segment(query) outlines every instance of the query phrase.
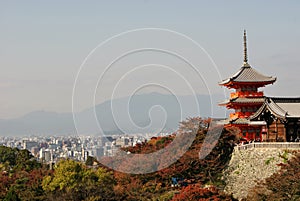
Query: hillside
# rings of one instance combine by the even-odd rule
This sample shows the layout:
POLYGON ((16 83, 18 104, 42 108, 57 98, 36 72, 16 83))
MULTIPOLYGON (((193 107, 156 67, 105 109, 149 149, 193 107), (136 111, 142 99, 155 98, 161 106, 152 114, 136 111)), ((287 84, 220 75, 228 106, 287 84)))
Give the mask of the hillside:
POLYGON ((210 200, 234 200, 238 199, 251 200, 299 200, 299 162, 300 155, 295 152, 279 151, 274 149, 258 151, 246 150, 239 152, 233 151, 237 140, 236 136, 238 131, 234 129, 223 129, 219 136, 220 126, 209 127, 211 119, 189 118, 185 121, 181 122, 178 130, 172 135, 164 137, 154 137, 147 142, 132 147, 122 148, 129 157, 125 157, 121 153, 115 157, 104 157, 98 162, 90 156, 86 164, 68 159, 62 160, 55 165, 53 170, 49 170, 49 166, 36 162, 30 152, 1 146, 0 151, 0 200, 72 200, 77 201, 88 200, 155 200, 159 201, 210 200), (204 149, 210 153, 203 159, 199 159, 199 151, 204 149), (154 164, 150 155, 157 152, 162 154, 154 164), (182 147, 190 139, 194 139, 186 150, 182 147), (176 148, 163 152, 159 152, 171 146, 176 148), (179 158, 173 163, 165 167, 175 157, 179 158), (131 156, 136 154, 142 156, 135 159, 131 156), (124 173, 135 168, 133 173, 124 173), (149 173, 140 173, 144 171, 149 173))
MULTIPOLYGON (((224 130, 218 140, 217 135, 212 135, 210 142, 217 141, 216 147, 209 147, 214 143, 208 144, 206 148, 212 150, 206 158, 201 160, 199 158, 199 152, 203 144, 207 131, 206 126, 209 120, 204 120, 200 118, 192 118, 180 123, 179 130, 183 131, 192 130, 187 128, 194 128, 194 125, 198 125, 195 138, 188 150, 173 164, 168 167, 153 173, 145 174, 127 174, 119 172, 114 172, 118 182, 117 184, 118 194, 124 195, 123 199, 135 200, 137 195, 141 196, 145 200, 155 199, 160 200, 170 200, 168 199, 161 199, 169 196, 175 200, 185 200, 188 192, 194 194, 199 198, 208 199, 213 197, 217 200, 234 200, 231 196, 226 195, 217 189, 221 189, 225 186, 222 180, 222 172, 229 162, 236 138, 236 130, 224 130), (172 188, 172 178, 177 178, 185 187, 172 188), (178 193, 174 198, 174 192, 178 193)), ((157 138, 152 138, 149 142, 123 149, 128 152, 142 154, 148 154, 167 146, 174 140, 175 136, 157 138)), ((132 165, 120 160, 111 159, 111 165, 117 169, 120 168, 125 171, 132 165)), ((139 158, 143 163, 142 169, 153 168, 150 160, 148 163, 147 158, 139 158)), ((161 161, 157 166, 163 164, 172 157, 174 153, 165 155, 161 157, 161 161)), ((180 133, 181 141, 184 141, 187 136, 193 133, 180 133)), ((104 158, 102 162, 108 164, 109 158, 104 158)), ((213 130, 219 130, 216 128, 210 128, 213 130)), ((141 170, 137 169, 137 173, 141 170)), ((191 199, 195 200, 196 198, 191 199)))
MULTIPOLYGON (((210 135, 211 139, 209 141, 217 141, 217 145, 213 147, 209 144, 206 148, 213 150, 205 159, 199 160, 199 151, 203 145, 204 140, 207 132, 207 126, 210 120, 204 120, 200 118, 191 118, 180 123, 179 133, 180 141, 184 141, 190 135, 195 135, 195 138, 188 150, 174 163, 169 166, 158 171, 146 174, 128 174, 113 170, 99 164, 100 166, 91 168, 79 162, 68 160, 63 160, 56 165, 53 171, 49 171, 47 167, 34 162, 35 166, 21 165, 18 164, 31 164, 32 156, 27 151, 24 160, 17 161, 10 159, 20 151, 2 147, 0 166, 1 170, 0 179, 0 199, 9 200, 101 200, 196 200, 200 199, 207 200, 234 200, 230 195, 226 195, 217 189, 223 188, 222 175, 222 170, 228 165, 235 141, 235 130, 223 130, 220 138, 215 137, 219 135, 210 135), (176 178, 179 185, 172 186, 172 178, 176 178)), ((148 142, 132 147, 124 149, 133 153, 150 153, 164 148, 174 142, 175 135, 159 138, 154 138, 148 142)), ((105 158, 105 160, 125 168, 129 168, 131 164, 119 163, 111 158, 105 158)), ((167 154, 161 162, 162 165, 172 156, 167 154)), ((148 163, 144 161, 145 165, 144 168, 149 168, 148 163)), ((213 130, 220 131, 215 128, 210 128, 213 130)))

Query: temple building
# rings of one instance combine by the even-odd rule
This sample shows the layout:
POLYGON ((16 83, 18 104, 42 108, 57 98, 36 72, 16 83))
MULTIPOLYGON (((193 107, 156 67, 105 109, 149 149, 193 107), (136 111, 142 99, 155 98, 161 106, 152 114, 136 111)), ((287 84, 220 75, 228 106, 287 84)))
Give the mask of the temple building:
POLYGON ((225 127, 236 127, 240 129, 240 137, 249 141, 251 140, 264 141, 293 141, 299 138, 300 141, 300 98, 275 98, 265 97, 263 91, 258 90, 267 85, 272 84, 276 81, 276 77, 263 75, 250 66, 248 62, 247 51, 247 46, 246 31, 244 31, 244 62, 239 71, 229 78, 220 82, 219 85, 224 86, 230 89, 235 89, 235 92, 230 94, 230 99, 219 104, 219 105, 224 106, 228 109, 233 109, 234 111, 225 122, 225 127))
POLYGON ((263 126, 262 138, 260 139, 263 141, 281 141, 296 142, 300 142, 300 98, 286 98, 270 97, 266 97, 263 104, 256 113, 250 116, 250 122, 261 121, 265 122, 265 126, 263 126))

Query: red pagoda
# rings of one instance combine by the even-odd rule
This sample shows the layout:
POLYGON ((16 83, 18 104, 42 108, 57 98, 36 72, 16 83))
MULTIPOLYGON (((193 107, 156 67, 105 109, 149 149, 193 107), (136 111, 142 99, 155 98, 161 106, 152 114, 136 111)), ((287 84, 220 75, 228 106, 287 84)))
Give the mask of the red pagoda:
POLYGON ((265 122, 261 121, 250 121, 250 116, 254 114, 263 104, 265 99, 263 91, 258 91, 258 89, 267 85, 272 84, 276 81, 276 77, 272 77, 266 76, 258 72, 254 69, 248 64, 247 52, 247 48, 246 31, 244 31, 244 61, 243 65, 238 72, 229 78, 220 82, 219 85, 224 86, 230 89, 235 89, 235 92, 230 94, 230 99, 226 101, 219 104, 219 105, 224 106, 228 109, 232 109, 236 111, 230 114, 229 118, 225 122, 225 127, 238 127, 240 130, 240 136, 248 140, 262 140, 262 132, 264 132, 262 128, 265 122))

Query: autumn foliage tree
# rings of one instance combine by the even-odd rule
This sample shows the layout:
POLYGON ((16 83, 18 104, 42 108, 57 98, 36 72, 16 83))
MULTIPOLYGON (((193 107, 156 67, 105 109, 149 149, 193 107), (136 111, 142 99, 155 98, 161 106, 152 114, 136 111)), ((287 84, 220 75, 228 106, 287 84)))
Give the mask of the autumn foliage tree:
POLYGON ((149 141, 125 148, 115 157, 103 157, 99 162, 90 156, 86 164, 71 160, 62 160, 54 166, 54 170, 50 170, 35 161, 32 155, 26 150, 13 149, 0 146, 0 200, 81 200, 91 201, 104 200, 172 200, 217 200, 229 200, 233 198, 218 191, 214 186, 222 187, 222 172, 229 162, 236 139, 236 129, 224 129, 218 126, 211 126, 211 119, 204 119, 197 117, 180 122, 179 130, 170 136, 162 137, 154 137, 149 141), (181 186, 175 188, 171 187, 172 177, 177 178, 185 183, 185 187, 181 186), (203 157, 199 158, 200 149, 203 157), (108 167, 102 165, 108 163, 108 167), (204 187, 210 184, 210 188, 204 187), (116 169, 124 171, 116 171, 116 169))
MULTIPOLYGON (((236 138, 237 131, 233 129, 232 130, 226 129, 221 130, 221 135, 217 134, 220 130, 219 128, 211 128, 210 134, 211 135, 207 136, 207 128, 204 126, 200 126, 197 132, 197 134, 192 144, 188 150, 177 162, 173 164, 169 167, 158 172, 157 174, 163 177, 167 175, 171 175, 174 177, 197 180, 203 184, 210 183, 220 183, 221 181, 222 172, 229 162, 234 146, 237 141, 237 136, 236 138), (206 157, 202 159, 199 158, 199 151, 206 146, 204 150, 209 150, 206 157), (207 141, 210 143, 204 143, 205 138, 212 138, 207 141)), ((205 125, 200 118, 199 123, 201 125, 205 125)), ((189 135, 187 132, 182 135, 183 139, 185 135, 189 135)))
MULTIPOLYGON (((158 150, 158 144, 160 148, 172 145, 177 137, 175 148, 163 153, 164 155, 161 156, 156 168, 165 163, 171 165, 156 172, 145 174, 129 174, 121 173, 115 174, 118 189, 121 195, 126 195, 124 200, 148 200, 163 194, 168 191, 172 190, 171 185, 171 178, 175 177, 186 181, 189 186, 197 183, 202 186, 202 184, 212 184, 222 186, 222 172, 229 162, 234 146, 237 141, 237 130, 233 129, 211 128, 210 135, 207 135, 210 120, 198 118, 191 118, 180 123, 180 127, 176 134, 167 137, 157 138, 153 138, 148 142, 124 149, 134 154, 148 154, 158 150), (210 150, 205 158, 199 159, 199 151, 205 146, 206 150, 210 150), (183 155, 171 164, 172 158, 177 155, 183 155), (190 139, 193 140, 188 148, 182 146, 188 145, 190 139), (206 138, 210 139, 204 143, 206 138), (161 143, 165 145, 160 147, 161 143)), ((142 163, 141 167, 147 170, 147 164, 152 164, 146 160, 152 160, 151 156, 142 158, 136 162, 142 163)), ((117 162, 113 165, 121 165, 123 169, 130 168, 132 164, 124 162, 119 164, 117 162)))
POLYGON ((199 184, 195 184, 182 188, 180 192, 173 197, 172 201, 228 201, 235 200, 232 196, 228 195, 225 194, 219 191, 214 187, 204 188, 199 184))
POLYGON ((25 150, 20 150, 16 148, 11 148, 3 146, 0 146, 0 200, 42 200, 44 195, 43 190, 41 186, 41 182, 44 176, 50 173, 48 169, 37 162, 29 151, 25 150))

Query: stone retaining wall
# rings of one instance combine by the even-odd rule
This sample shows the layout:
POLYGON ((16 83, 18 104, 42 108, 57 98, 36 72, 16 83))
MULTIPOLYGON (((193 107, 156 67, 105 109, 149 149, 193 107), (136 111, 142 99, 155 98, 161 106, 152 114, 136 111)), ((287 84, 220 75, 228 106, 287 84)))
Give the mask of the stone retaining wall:
POLYGON ((293 155, 291 150, 271 148, 256 148, 241 150, 237 147, 236 147, 232 155, 232 157, 228 167, 224 172, 224 179, 226 183, 224 191, 230 194, 232 193, 234 197, 240 200, 243 198, 247 197, 248 191, 256 185, 259 181, 263 180, 268 177, 277 172, 281 168, 276 164, 287 162, 293 155))

